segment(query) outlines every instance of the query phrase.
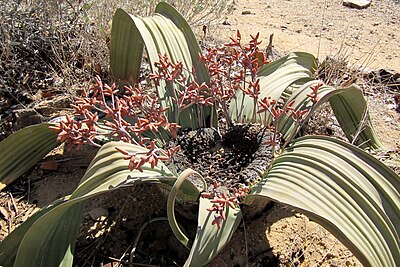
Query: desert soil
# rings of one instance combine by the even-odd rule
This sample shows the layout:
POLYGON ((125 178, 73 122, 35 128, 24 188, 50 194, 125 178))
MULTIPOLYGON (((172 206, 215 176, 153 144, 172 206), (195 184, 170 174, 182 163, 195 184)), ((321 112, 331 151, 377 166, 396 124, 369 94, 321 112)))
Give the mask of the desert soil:
POLYGON ((217 32, 211 36, 217 36, 219 41, 225 42, 229 36, 235 36, 238 29, 244 38, 248 38, 250 34, 254 35, 259 32, 265 46, 267 46, 270 34, 274 34, 273 41, 275 48, 283 54, 294 51, 304 51, 312 53, 322 60, 328 55, 346 57, 351 64, 366 66, 373 69, 381 67, 400 70, 400 33, 398 29, 400 22, 400 2, 396 0, 389 0, 373 1, 369 7, 364 9, 356 9, 343 6, 342 0, 316 0, 312 1, 286 0, 269 0, 265 1, 255 0, 238 0, 233 14, 227 16, 222 25, 210 26, 211 32, 217 32))
MULTIPOLYGON (((283 54, 290 51, 306 51, 315 54, 322 60, 328 55, 338 58, 345 58, 353 65, 361 64, 371 69, 382 68, 391 68, 400 71, 400 34, 398 30, 400 23, 400 3, 395 0, 372 1, 371 7, 361 10, 348 8, 342 5, 342 1, 274 0, 267 1, 251 0, 238 0, 232 15, 228 15, 221 23, 208 25, 209 32, 204 39, 201 27, 195 29, 205 42, 214 43, 225 42, 239 30, 244 38, 259 31, 266 48, 268 43, 269 35, 273 33, 273 44, 278 53, 283 54)), ((357 259, 336 239, 322 227, 288 207, 278 204, 268 206, 264 213, 244 222, 239 228, 231 241, 224 249, 225 250, 207 266, 361 266, 357 259)), ((88 203, 77 247, 77 266, 89 266, 94 263, 124 262, 127 258, 120 260, 124 253, 131 253, 133 241, 139 228, 151 218, 165 216, 166 197, 156 186, 147 185, 123 190, 96 198, 88 203)), ((67 151, 60 147, 41 162, 57 162, 57 166, 49 169, 44 165, 38 165, 20 179, 1 192, 0 236, 1 240, 18 225, 39 208, 43 207, 59 197, 71 193, 83 175, 88 164, 96 151, 89 149, 84 153, 67 151)), ((146 265, 180 266, 187 252, 174 238, 165 220, 149 225, 143 232, 137 246, 134 259, 146 265)), ((398 157, 400 134, 400 116, 394 107, 393 92, 379 91, 379 87, 371 88, 359 81, 366 90, 370 104, 373 122, 381 139, 389 149, 384 155, 391 159, 391 166, 399 171, 398 157)))

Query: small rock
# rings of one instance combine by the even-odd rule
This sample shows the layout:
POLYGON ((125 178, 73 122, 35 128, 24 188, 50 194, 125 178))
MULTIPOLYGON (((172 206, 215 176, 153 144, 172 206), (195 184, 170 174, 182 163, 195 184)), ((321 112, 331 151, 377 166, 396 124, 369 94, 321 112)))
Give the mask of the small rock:
POLYGON ((34 109, 27 108, 23 108, 21 109, 16 109, 12 111, 11 118, 10 118, 13 123, 13 131, 16 131, 31 125, 37 124, 41 123, 45 121, 45 118, 34 109))
POLYGON ((93 209, 88 213, 92 219, 96 221, 99 220, 104 220, 108 215, 108 211, 105 209, 101 207, 99 207, 94 209, 93 209))
POLYGON ((38 104, 34 106, 34 109, 44 116, 52 116, 53 114, 57 114, 60 109, 63 109, 69 107, 71 100, 70 96, 64 95, 60 95, 62 96, 57 96, 51 99, 44 100, 39 102, 38 104))
POLYGON ((282 30, 289 28, 285 25, 283 25, 282 24, 281 29, 284 29, 282 30))
POLYGON ((297 218, 300 218, 304 216, 300 213, 296 213, 293 215, 297 218))
POLYGON ((228 21, 226 20, 225 20, 222 22, 222 25, 227 25, 228 26, 232 24, 228 21))
POLYGON ((251 11, 247 10, 244 11, 243 10, 241 14, 244 15, 251 15, 252 14, 251 11))
POLYGON ((369 0, 344 0, 343 3, 343 5, 351 8, 363 9, 369 7, 371 3, 371 1, 369 0))

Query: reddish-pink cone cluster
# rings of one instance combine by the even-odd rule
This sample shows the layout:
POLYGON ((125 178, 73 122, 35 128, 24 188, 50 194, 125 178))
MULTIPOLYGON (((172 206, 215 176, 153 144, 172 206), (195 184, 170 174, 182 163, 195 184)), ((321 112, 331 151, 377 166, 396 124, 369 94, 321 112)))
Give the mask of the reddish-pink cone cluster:
POLYGON ((73 107, 75 118, 66 114, 66 119, 62 121, 56 126, 51 126, 58 134, 58 140, 65 143, 70 147, 75 145, 79 148, 82 144, 88 144, 99 146, 96 142, 96 137, 103 135, 129 143, 133 143, 149 149, 147 152, 139 153, 131 153, 120 148, 115 148, 125 155, 125 159, 129 160, 129 169, 143 171, 142 166, 148 162, 153 169, 159 160, 169 160, 173 153, 177 151, 179 147, 171 148, 166 151, 156 145, 157 142, 143 136, 143 133, 147 131, 158 132, 161 127, 175 138, 180 127, 177 123, 169 123, 164 113, 169 108, 162 108, 159 103, 158 98, 155 94, 143 94, 140 87, 136 87, 126 86, 122 89, 117 89, 115 84, 109 86, 101 81, 100 77, 97 76, 94 83, 88 91, 84 90, 82 97, 76 98, 76 102, 70 106, 73 107), (104 118, 101 123, 99 120, 99 113, 104 118))
POLYGON ((214 212, 214 220, 212 221, 212 225, 217 225, 218 229, 220 229, 222 224, 223 220, 226 220, 225 210, 228 206, 234 210, 238 205, 242 203, 244 197, 248 192, 248 188, 246 187, 241 188, 237 189, 235 188, 234 196, 228 196, 226 192, 219 192, 218 189, 221 184, 214 180, 213 185, 213 192, 204 192, 200 195, 204 198, 211 199, 212 207, 206 209, 210 212, 214 212))

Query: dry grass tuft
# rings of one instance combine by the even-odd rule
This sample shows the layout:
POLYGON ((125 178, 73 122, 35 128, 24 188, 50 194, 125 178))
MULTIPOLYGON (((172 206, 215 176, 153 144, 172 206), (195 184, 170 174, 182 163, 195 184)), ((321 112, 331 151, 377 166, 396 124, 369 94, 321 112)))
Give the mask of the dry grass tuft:
MULTIPOLYGON (((80 88, 87 88, 89 83, 95 75, 100 75, 104 81, 109 82, 109 46, 112 17, 117 8, 122 8, 130 13, 144 16, 151 14, 159 1, 151 0, 97 0, 82 0, 76 1, 64 0, 35 1, 31 0, 4 0, 0 7, 0 141, 17 129, 12 128, 16 124, 16 110, 32 109, 47 118, 66 112, 73 97, 79 93, 80 88)), ((197 0, 188 1, 177 0, 169 2, 184 14, 191 24, 207 24, 218 20, 232 9, 233 1, 211 0, 213 1, 197 0)))

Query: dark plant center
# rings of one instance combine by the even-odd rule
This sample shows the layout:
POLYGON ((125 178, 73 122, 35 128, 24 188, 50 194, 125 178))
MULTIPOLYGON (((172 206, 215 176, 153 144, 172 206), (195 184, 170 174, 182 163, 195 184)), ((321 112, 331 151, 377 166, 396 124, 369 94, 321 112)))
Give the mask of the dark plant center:
POLYGON ((233 188, 239 188, 253 184, 259 176, 268 166, 267 162, 270 162, 271 155, 269 146, 267 147, 263 144, 269 135, 269 131, 262 128, 258 125, 246 124, 229 127, 225 132, 220 134, 216 129, 210 128, 204 128, 193 131, 185 131, 176 139, 176 145, 181 145, 181 151, 175 154, 173 160, 178 172, 180 172, 188 168, 192 168, 201 174, 209 185, 213 184, 213 180, 221 183, 221 188, 231 192, 233 188))

